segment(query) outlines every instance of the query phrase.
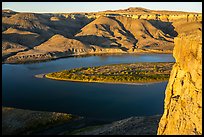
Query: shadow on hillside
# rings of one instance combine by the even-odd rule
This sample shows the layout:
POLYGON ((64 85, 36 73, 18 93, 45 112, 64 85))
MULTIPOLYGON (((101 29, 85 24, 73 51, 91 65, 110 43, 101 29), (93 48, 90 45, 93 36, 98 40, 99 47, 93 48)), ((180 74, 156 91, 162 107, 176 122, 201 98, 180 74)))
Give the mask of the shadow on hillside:
MULTIPOLYGON (((133 43, 135 46, 138 41, 132 33, 126 29, 122 23, 114 17, 108 17, 116 21, 127 34, 129 36, 135 40, 137 42, 133 43)), ((119 32, 124 35, 122 31, 119 32)))
POLYGON ((166 22, 158 20, 148 20, 148 23, 149 21, 152 25, 158 29, 159 29, 166 34, 168 34, 172 37, 176 37, 178 34, 175 30, 175 28, 172 24, 172 22, 166 22))
POLYGON ((44 38, 35 34, 21 34, 15 33, 12 33, 8 34, 2 34, 2 39, 6 39, 5 40, 20 44, 27 47, 32 48, 35 46, 36 46, 44 42, 45 40, 44 38))
POLYGON ((114 44, 114 41, 109 39, 109 38, 101 36, 91 35, 86 35, 84 36, 76 36, 75 39, 82 41, 82 42, 94 45, 96 45, 107 48, 108 47, 110 47, 110 44, 111 46, 113 42, 114 44))
POLYGON ((117 39, 113 39, 106 37, 102 36, 90 35, 86 35, 84 36, 76 36, 75 39, 76 39, 84 43, 84 44, 88 44, 95 45, 99 46, 103 48, 118 48, 124 51, 126 51, 129 49, 125 47, 121 47, 123 46, 115 40, 117 39))

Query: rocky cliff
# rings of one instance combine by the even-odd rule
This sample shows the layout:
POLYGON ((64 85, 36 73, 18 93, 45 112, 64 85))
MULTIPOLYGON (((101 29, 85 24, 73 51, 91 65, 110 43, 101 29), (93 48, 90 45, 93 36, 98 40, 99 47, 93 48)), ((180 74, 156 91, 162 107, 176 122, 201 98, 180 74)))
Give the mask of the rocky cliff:
POLYGON ((176 60, 176 62, 173 67, 169 81, 166 90, 165 104, 164 109, 164 113, 160 121, 158 130, 158 134, 166 135, 167 134, 178 134, 182 135, 187 134, 193 135, 202 134, 202 28, 198 29, 193 29, 181 34, 174 40, 175 44, 173 54, 176 60))

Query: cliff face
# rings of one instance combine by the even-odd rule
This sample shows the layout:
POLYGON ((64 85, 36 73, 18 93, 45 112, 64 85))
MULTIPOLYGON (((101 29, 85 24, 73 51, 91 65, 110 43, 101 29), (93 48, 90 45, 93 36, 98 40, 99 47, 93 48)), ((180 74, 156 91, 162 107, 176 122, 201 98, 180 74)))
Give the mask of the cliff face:
POLYGON ((170 22, 174 21, 179 20, 183 19, 181 20, 186 20, 188 22, 197 21, 201 21, 202 19, 202 15, 200 14, 169 14, 171 15, 167 14, 160 14, 162 15, 158 14, 143 14, 141 15, 132 15, 131 17, 135 19, 140 19, 153 20, 168 21, 166 22, 172 21, 170 22))
POLYGON ((202 28, 200 29, 194 29, 194 31, 190 33, 182 33, 174 40, 175 44, 173 54, 176 60, 176 62, 172 70, 168 84, 166 90, 165 104, 164 109, 164 113, 161 119, 159 124, 158 133, 163 135, 168 134, 202 134, 202 28))
POLYGON ((200 13, 186 12, 176 11, 158 10, 154 10, 146 9, 138 7, 132 7, 132 8, 116 10, 111 11, 111 10, 95 13, 88 13, 86 16, 90 18, 98 18, 101 16, 108 16, 106 17, 115 16, 124 16, 129 17, 135 19, 153 20, 165 21, 166 22, 171 22, 179 20, 185 20, 188 22, 197 21, 201 21, 202 19, 202 14, 200 13))

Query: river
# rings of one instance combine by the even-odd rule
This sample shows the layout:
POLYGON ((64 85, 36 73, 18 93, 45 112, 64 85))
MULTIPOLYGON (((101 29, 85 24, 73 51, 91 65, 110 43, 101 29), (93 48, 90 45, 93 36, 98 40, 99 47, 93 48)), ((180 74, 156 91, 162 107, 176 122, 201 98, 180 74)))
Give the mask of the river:
POLYGON ((2 64, 2 106, 14 107, 33 110, 48 111, 64 112, 78 115, 86 117, 107 120, 118 120, 132 116, 149 116, 163 113, 165 90, 167 82, 164 82, 146 85, 134 85, 116 84, 94 83, 85 83, 62 81, 58 81, 47 79, 42 79, 34 77, 34 75, 38 74, 64 70, 65 69, 70 69, 80 67, 97 66, 111 64, 113 64, 143 62, 176 62, 171 54, 142 54, 138 55, 134 54, 125 54, 121 55, 110 55, 96 56, 63 58, 46 62, 26 64, 2 64))

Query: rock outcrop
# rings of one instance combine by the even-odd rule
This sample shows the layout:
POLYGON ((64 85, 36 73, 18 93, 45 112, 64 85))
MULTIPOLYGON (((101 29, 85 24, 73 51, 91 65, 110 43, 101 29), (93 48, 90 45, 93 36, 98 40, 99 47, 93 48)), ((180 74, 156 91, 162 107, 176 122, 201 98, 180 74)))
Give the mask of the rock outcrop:
MULTIPOLYGON (((124 16, 129 17, 135 19, 153 20, 155 20, 167 22, 171 22, 181 20, 185 20, 188 22, 201 21, 202 19, 202 14, 200 13, 187 12, 175 11, 157 10, 153 10, 137 7, 131 7, 131 8, 119 10, 110 11, 106 11, 99 14, 105 16, 124 16)), ((95 13, 95 17, 98 18, 98 16, 96 16, 100 13, 95 13)))
POLYGON ((165 104, 164 109, 165 107, 164 113, 160 121, 158 130, 158 134, 163 135, 172 134, 177 135, 175 134, 185 135, 183 134, 190 135, 198 135, 202 134, 202 28, 195 28, 196 26, 190 30, 187 30, 176 38, 175 39, 175 45, 174 49, 173 54, 177 62, 174 64, 166 90, 165 104))

